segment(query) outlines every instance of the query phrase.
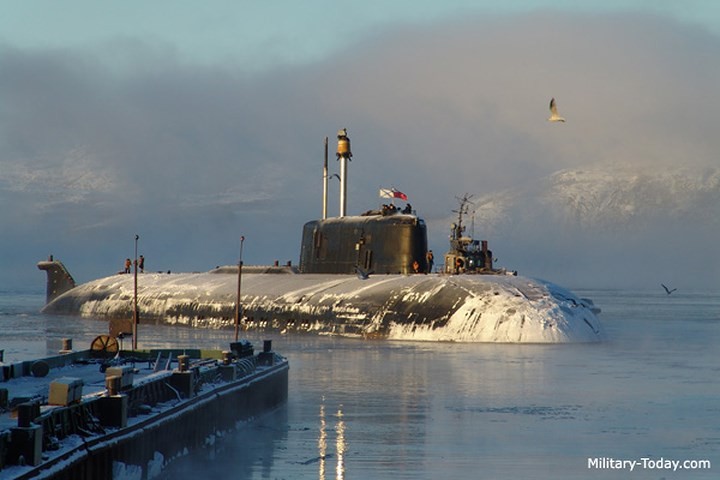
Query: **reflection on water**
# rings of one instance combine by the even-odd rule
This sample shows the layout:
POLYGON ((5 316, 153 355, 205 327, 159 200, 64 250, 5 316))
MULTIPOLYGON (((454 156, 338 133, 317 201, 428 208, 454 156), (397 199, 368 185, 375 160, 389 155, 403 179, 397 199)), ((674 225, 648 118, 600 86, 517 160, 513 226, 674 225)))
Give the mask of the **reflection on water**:
POLYGON ((337 458, 336 476, 336 480, 344 480, 344 456, 346 448, 345 441, 345 424, 342 419, 343 417, 342 410, 339 409, 336 415, 337 419, 336 430, 336 448, 338 459, 337 458))
POLYGON ((320 408, 320 427, 318 440, 319 462, 319 480, 325 480, 325 466, 327 450, 327 434, 326 430, 327 426, 325 416, 325 407, 324 403, 321 403, 320 408))
MULTIPOLYGON (((317 446, 318 444, 319 473, 317 477, 321 480, 326 480, 326 462, 334 456, 328 452, 328 424, 326 419, 324 399, 320 405, 319 422, 320 425, 317 446)), ((335 447, 337 460, 335 469, 336 473, 336 480, 344 480, 345 476, 345 472, 344 459, 347 446, 346 447, 345 432, 346 426, 343 418, 342 407, 340 407, 335 415, 336 421, 334 429, 336 438, 335 447)))

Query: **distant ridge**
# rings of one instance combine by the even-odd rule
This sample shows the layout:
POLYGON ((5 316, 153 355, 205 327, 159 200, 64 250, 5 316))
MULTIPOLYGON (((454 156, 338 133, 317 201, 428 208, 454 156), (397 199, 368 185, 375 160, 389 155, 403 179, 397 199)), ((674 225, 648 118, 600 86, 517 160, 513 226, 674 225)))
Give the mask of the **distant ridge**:
POLYGON ((669 222, 701 223, 705 225, 720 225, 720 168, 696 168, 680 167, 673 169, 652 169, 636 167, 596 166, 583 168, 562 170, 520 187, 479 196, 476 201, 475 223, 486 231, 496 232, 513 228, 540 218, 561 224, 566 227, 575 227, 585 229, 622 230, 669 222))

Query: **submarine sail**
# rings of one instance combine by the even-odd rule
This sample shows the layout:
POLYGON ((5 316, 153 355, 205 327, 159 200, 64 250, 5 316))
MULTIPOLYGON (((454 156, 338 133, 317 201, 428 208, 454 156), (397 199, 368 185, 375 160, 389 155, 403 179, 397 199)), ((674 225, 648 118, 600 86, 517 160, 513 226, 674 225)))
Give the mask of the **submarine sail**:
POLYGON ((405 274, 414 273, 413 267, 414 261, 424 272, 426 267, 427 233, 425 222, 416 216, 409 214, 385 214, 374 212, 368 212, 361 216, 343 217, 312 221, 305 224, 303 230, 299 269, 300 273, 319 273, 354 274, 357 267, 376 274, 405 274))

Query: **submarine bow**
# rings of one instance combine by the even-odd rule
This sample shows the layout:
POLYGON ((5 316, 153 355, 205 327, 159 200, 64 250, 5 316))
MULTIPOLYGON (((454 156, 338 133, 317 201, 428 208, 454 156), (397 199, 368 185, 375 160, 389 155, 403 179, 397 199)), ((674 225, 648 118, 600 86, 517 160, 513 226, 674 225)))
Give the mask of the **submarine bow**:
MULTIPOLYGON (((604 339, 604 333, 591 303, 552 283, 520 276, 488 275, 402 275, 398 274, 378 275, 363 279, 353 275, 321 274, 299 274, 288 271, 284 273, 243 273, 241 302, 243 309, 242 328, 291 332, 308 332, 370 338, 475 342, 534 343, 596 342, 604 339)), ((207 328, 222 328, 234 325, 234 313, 237 295, 237 268, 226 267, 205 273, 141 274, 138 288, 138 305, 141 323, 173 324, 207 328)), ((132 275, 113 275, 80 285, 58 296, 43 308, 44 313, 76 315, 106 319, 132 318, 133 280, 132 275)))

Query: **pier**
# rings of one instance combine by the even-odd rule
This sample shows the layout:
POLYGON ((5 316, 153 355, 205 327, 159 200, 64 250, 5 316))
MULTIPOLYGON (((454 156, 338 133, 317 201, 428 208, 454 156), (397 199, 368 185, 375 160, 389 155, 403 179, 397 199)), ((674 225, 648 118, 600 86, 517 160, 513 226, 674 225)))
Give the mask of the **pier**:
POLYGON ((228 351, 189 349, 164 349, 144 351, 120 351, 112 355, 92 349, 78 352, 63 348, 64 353, 53 357, 2 365, 0 375, 0 478, 39 478, 72 479, 112 478, 118 469, 140 469, 146 478, 148 470, 161 468, 180 453, 206 445, 209 437, 233 430, 237 424, 280 406, 287 400, 289 366, 286 359, 273 351, 271 342, 266 341, 261 352, 255 354, 253 346, 247 341, 232 342, 228 351))

